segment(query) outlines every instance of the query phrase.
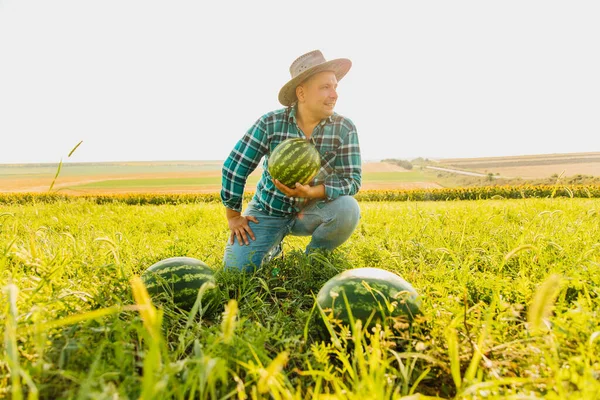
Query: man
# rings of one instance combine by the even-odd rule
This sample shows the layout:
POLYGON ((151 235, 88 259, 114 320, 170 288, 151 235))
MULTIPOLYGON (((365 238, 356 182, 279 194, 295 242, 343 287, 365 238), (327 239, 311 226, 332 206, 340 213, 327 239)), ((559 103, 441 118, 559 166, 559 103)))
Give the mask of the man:
POLYGON ((333 250, 347 240, 357 226, 360 215, 358 203, 352 196, 359 190, 361 183, 361 159, 356 127, 350 120, 333 112, 338 97, 337 92, 338 83, 346 74, 352 65, 349 59, 326 60, 320 51, 316 50, 300 56, 290 66, 291 80, 284 85, 279 94, 279 102, 286 107, 266 114, 255 123, 235 146, 223 166, 221 198, 226 208, 226 215, 231 233, 226 246, 224 261, 225 267, 247 271, 252 271, 281 251, 281 242, 286 235, 313 236, 305 252, 315 249, 333 250), (310 185, 296 183, 295 187, 287 187, 272 178, 268 172, 269 155, 277 145, 288 138, 303 138, 315 145, 321 156, 321 169, 310 185), (255 194, 242 215, 243 193, 247 178, 255 169, 264 156, 263 173, 255 194))

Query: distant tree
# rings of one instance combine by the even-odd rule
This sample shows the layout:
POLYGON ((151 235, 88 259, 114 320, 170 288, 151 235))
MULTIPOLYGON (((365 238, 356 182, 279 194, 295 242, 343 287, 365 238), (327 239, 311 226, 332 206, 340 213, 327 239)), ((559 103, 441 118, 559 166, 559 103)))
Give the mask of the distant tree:
POLYGON ((428 158, 418 157, 409 161, 414 165, 428 165, 432 163, 428 158))
POLYGON ((385 162, 400 166, 401 167, 408 170, 412 170, 413 166, 412 163, 406 160, 396 159, 384 159, 380 162, 385 162))

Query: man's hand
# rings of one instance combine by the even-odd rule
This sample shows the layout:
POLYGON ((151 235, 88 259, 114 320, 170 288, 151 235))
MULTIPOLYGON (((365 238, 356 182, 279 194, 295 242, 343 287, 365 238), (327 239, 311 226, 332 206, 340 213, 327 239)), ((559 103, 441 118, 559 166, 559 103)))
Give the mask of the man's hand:
POLYGON ((279 181, 275 179, 274 183, 277 188, 288 197, 310 198, 311 187, 308 185, 303 185, 297 182, 295 188, 291 188, 283 184, 279 181))
POLYGON ((282 183, 275 179, 274 183, 277 188, 288 197, 307 198, 325 198, 325 192, 324 185, 320 185, 312 187, 309 185, 303 185, 298 182, 296 183, 295 188, 290 188, 282 184, 282 183))
POLYGON ((249 245, 248 235, 252 240, 256 240, 253 232, 249 225, 248 220, 258 224, 260 222, 253 216, 243 216, 238 212, 227 209, 227 215, 229 227, 231 232, 230 237, 230 244, 233 245, 236 236, 240 245, 249 245))

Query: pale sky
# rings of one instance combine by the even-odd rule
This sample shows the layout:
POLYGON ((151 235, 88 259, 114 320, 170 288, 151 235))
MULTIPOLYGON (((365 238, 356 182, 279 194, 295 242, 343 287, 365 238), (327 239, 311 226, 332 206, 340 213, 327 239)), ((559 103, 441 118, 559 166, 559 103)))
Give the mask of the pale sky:
POLYGON ((350 58, 354 66, 340 84, 336 112, 350 118, 358 128, 363 160, 424 157, 439 158, 600 151, 600 1, 360 1, 103 1, 0 0, 0 163, 113 161, 158 160, 223 160, 246 130, 263 114, 282 107, 276 98, 280 89, 289 79, 289 66, 297 56, 317 48, 328 58, 350 58), (70 159, 65 156, 80 141, 84 141, 70 159))

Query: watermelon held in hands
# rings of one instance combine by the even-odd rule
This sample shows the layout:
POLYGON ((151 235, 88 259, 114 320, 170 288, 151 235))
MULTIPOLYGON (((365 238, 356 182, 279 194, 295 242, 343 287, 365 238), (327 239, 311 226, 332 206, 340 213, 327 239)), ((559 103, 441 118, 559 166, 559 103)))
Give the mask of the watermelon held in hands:
POLYGON ((203 297, 208 301, 203 301, 203 306, 210 301, 216 285, 213 270, 205 263, 197 259, 189 257, 172 257, 160 261, 152 265, 142 273, 141 278, 151 298, 156 302, 173 302, 177 307, 189 312, 195 303, 200 289, 206 283, 207 285, 203 297))
POLYGON ((316 147, 303 138, 292 138, 283 141, 271 152, 268 162, 268 171, 272 178, 276 179, 287 187, 294 188, 297 181, 304 185, 309 184, 318 173, 321 167, 321 162, 320 155, 316 147))
POLYGON ((420 300, 417 293, 411 284, 393 272, 377 268, 358 268, 345 271, 333 277, 322 287, 317 296, 317 302, 327 315, 331 311, 335 319, 341 320, 342 324, 347 325, 351 324, 348 307, 354 320, 360 319, 365 327, 370 317, 371 321, 369 328, 376 321, 382 321, 389 317, 401 317, 410 323, 420 312, 420 300), (344 295, 349 303, 345 302, 344 295))

